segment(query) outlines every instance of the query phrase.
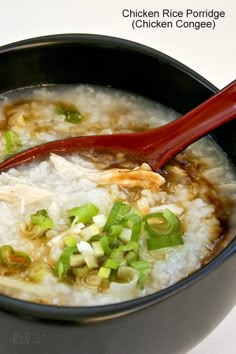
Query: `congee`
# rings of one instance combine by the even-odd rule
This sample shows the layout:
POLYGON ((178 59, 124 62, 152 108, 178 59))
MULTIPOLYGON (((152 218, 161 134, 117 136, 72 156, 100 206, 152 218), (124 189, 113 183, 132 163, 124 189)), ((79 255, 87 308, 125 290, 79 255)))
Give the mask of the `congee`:
MULTIPOLYGON (((44 304, 72 306, 90 306, 121 302, 153 293, 170 286, 196 271, 213 257, 217 249, 224 247, 235 230, 235 172, 222 150, 211 138, 207 137, 193 144, 170 161, 161 171, 153 172, 147 164, 136 161, 121 153, 96 154, 91 151, 82 154, 52 154, 44 159, 25 164, 0 173, 0 293, 12 297, 44 304)), ((177 113, 161 105, 138 96, 109 88, 83 85, 60 85, 56 86, 23 89, 2 94, 0 98, 0 158, 3 160, 24 149, 57 139, 83 135, 106 134, 141 131, 162 125, 178 117, 177 113)))

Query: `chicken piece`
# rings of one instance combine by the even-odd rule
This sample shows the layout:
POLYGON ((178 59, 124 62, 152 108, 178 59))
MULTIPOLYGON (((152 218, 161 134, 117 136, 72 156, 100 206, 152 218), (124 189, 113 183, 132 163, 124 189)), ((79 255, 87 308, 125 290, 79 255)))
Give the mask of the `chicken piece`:
POLYGON ((117 184, 117 185, 128 188, 137 187, 146 188, 154 190, 158 190, 160 186, 165 183, 165 179, 161 175, 157 173, 152 171, 150 166, 148 164, 144 163, 140 166, 133 169, 126 169, 114 168, 106 170, 90 169, 86 168, 79 164, 72 163, 64 158, 55 154, 50 154, 50 160, 54 167, 57 171, 64 175, 64 177, 70 179, 76 177, 84 178, 84 177, 96 182, 101 185, 117 184))
POLYGON ((165 179, 161 175, 157 173, 152 171, 149 165, 144 162, 142 165, 136 168, 131 170, 127 169, 115 169, 117 168, 112 169, 102 172, 98 179, 98 183, 102 185, 111 184, 116 184, 123 187, 129 188, 136 187, 140 187, 144 189, 148 189, 155 190, 159 189, 160 186, 165 183, 165 179))
POLYGON ((15 291, 26 292, 30 294, 32 296, 36 296, 36 298, 46 297, 47 299, 49 298, 53 298, 54 294, 51 290, 47 289, 45 286, 33 283, 31 283, 18 279, 8 277, 0 275, 0 292, 3 293, 7 292, 7 294, 10 292, 15 291))
POLYGON ((39 201, 43 199, 49 198, 52 194, 52 193, 47 191, 47 190, 36 188, 23 184, 17 184, 11 186, 9 185, 0 187, 0 200, 14 204, 24 203, 25 206, 32 204, 39 201))

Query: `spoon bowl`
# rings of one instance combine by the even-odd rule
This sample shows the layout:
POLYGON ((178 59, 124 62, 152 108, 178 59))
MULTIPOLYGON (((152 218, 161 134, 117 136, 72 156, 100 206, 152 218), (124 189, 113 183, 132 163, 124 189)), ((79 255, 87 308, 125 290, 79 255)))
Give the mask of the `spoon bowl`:
POLYGON ((66 153, 90 150, 102 152, 106 151, 115 152, 122 152, 149 164, 154 171, 158 170, 168 161, 178 153, 192 143, 205 135, 211 131, 236 117, 236 79, 234 81, 209 99, 178 119, 163 126, 143 132, 126 134, 105 135, 78 137, 59 140, 40 145, 21 152, 0 163, 0 172, 16 166, 23 163, 42 157, 50 153, 55 153, 64 152, 66 153))

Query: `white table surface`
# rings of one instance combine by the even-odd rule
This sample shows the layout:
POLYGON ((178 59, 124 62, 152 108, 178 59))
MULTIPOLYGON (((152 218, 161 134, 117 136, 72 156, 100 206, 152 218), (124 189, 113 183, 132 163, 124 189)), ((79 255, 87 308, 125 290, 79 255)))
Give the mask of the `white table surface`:
MULTIPOLYGON (((0 45, 24 39, 43 35, 61 33, 91 33, 107 35, 128 39, 153 47, 173 57, 198 72, 219 88, 223 87, 236 78, 236 67, 235 63, 236 53, 236 0, 230 0, 136 0, 36 0, 0 0, 0 45), (122 9, 155 10, 172 9, 184 12, 187 8, 197 10, 219 10, 225 12, 225 18, 217 20, 215 30, 203 29, 199 30, 191 29, 161 28, 163 29, 150 28, 132 30, 131 21, 122 17, 122 9)), ((234 338, 234 329, 236 325, 236 306, 219 326, 195 348, 187 354, 236 354, 236 344, 234 338)))

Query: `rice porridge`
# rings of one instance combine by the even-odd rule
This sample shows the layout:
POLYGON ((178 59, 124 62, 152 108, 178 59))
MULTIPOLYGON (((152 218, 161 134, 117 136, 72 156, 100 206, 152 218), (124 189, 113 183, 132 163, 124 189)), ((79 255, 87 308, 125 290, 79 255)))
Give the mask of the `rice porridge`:
MULTIPOLYGON (((220 148, 211 138, 204 138, 193 144, 169 162, 159 173, 155 172, 145 163, 140 164, 121 153, 100 155, 89 152, 81 154, 52 154, 43 160, 35 161, 0 173, 0 293, 24 300, 47 304, 73 306, 90 306, 121 302, 153 293, 170 286, 196 271, 210 259, 219 245, 223 248, 227 241, 227 237, 235 231, 235 171, 220 148)), ((23 89, 0 96, 0 156, 2 160, 27 148, 54 140, 75 136, 143 131, 165 124, 178 116, 174 111, 138 96, 111 89, 85 85, 73 86, 60 85, 55 87, 23 89)))

